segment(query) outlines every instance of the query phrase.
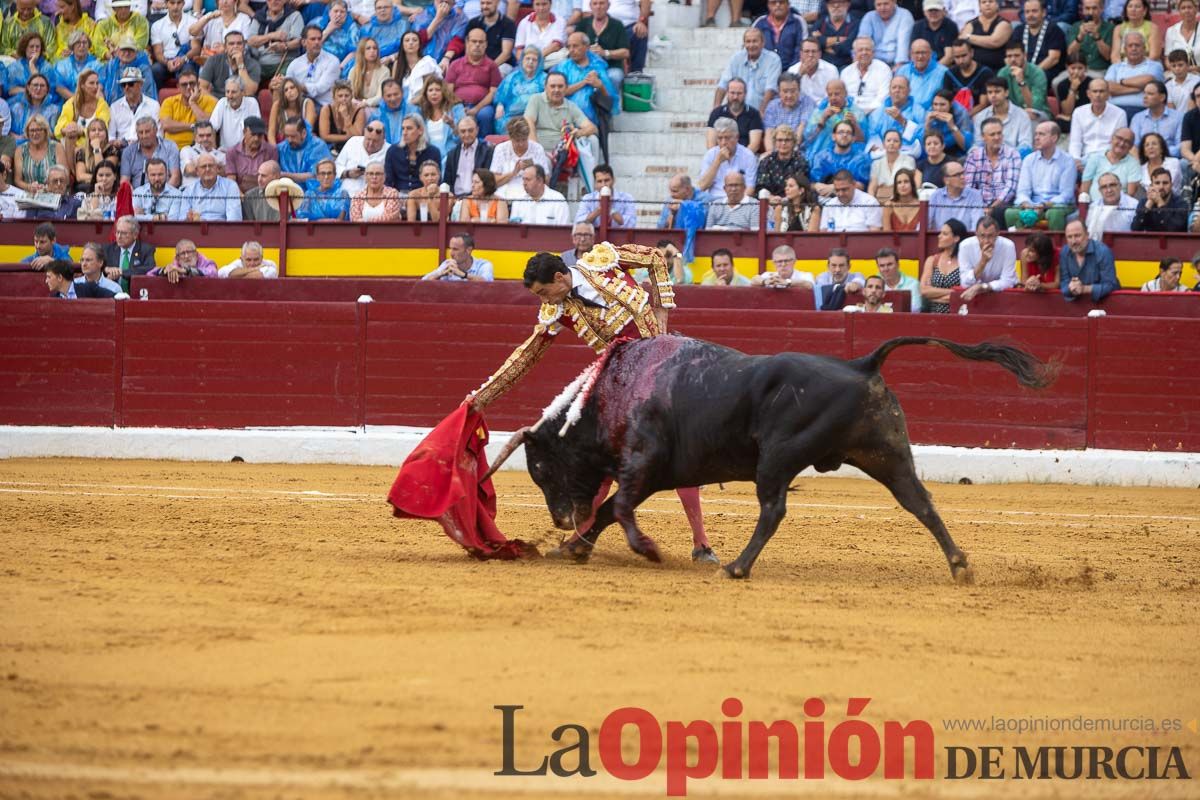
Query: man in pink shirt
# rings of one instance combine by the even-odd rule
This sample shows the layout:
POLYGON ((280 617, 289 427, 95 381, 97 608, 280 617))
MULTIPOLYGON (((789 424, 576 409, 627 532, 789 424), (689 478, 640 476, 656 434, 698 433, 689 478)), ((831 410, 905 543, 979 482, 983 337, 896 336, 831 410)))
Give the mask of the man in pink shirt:
POLYGON ((463 104, 467 114, 477 119, 481 138, 493 133, 495 113, 493 102, 501 78, 498 66, 486 56, 487 38, 486 32, 479 27, 467 31, 465 55, 451 63, 445 77, 451 88, 463 104))

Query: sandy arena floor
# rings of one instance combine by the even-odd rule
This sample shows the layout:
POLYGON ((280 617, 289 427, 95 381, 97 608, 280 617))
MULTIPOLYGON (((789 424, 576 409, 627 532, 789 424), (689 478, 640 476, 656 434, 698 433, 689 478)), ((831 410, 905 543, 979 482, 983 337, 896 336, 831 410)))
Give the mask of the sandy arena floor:
MULTIPOLYGON (((957 588, 933 539, 876 484, 846 479, 801 480, 780 533, 767 547, 750 582, 733 582, 689 562, 690 536, 675 497, 660 495, 647 503, 643 526, 662 546, 667 563, 652 566, 629 552, 617 530, 606 533, 591 563, 477 563, 465 557, 434 523, 393 520, 384 501, 393 469, 233 464, 29 460, 0 462, 0 797, 155 798, 665 796, 662 774, 629 784, 604 775, 589 779, 493 777, 501 762, 499 704, 523 704, 516 735, 518 764, 526 767, 554 749, 548 732, 566 722, 597 730, 607 713, 623 706, 644 706, 661 720, 722 720, 721 700, 739 696, 749 719, 802 721, 806 697, 826 699, 828 728, 845 718, 846 697, 871 697, 867 720, 929 720, 937 734, 937 781, 711 781, 691 784, 693 796, 976 797, 1199 797, 1200 782, 945 781, 944 748, 951 745, 1178 745, 1193 777, 1200 773, 1200 735, 1185 727, 1200 714, 1200 491, 1031 486, 930 486, 954 538, 971 556, 978 584, 957 588), (963 717, 1072 717, 1180 719, 1185 728, 1169 733, 948 733, 942 720, 963 717)), ((751 486, 704 489, 708 523, 717 554, 731 560, 746 543, 757 511, 751 486)), ((524 474, 500 474, 501 528, 545 545, 558 541, 534 487, 524 474)))

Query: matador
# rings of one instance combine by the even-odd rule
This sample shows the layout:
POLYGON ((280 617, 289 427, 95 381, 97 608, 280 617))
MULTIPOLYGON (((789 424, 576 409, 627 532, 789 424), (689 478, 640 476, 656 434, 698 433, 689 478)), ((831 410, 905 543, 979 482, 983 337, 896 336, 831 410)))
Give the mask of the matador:
MULTIPOLYGON (((665 260, 654 248, 638 245, 615 246, 605 241, 596 245, 574 265, 567 266, 557 254, 542 252, 531 257, 524 273, 524 285, 542 301, 534 331, 467 401, 480 411, 521 380, 540 359, 564 328, 569 329, 600 355, 613 342, 623 338, 650 338, 666 332, 667 312, 675 307, 673 290, 665 260), (638 268, 649 270, 649 291, 643 288, 631 273, 638 268)), ((693 533, 693 561, 719 563, 708 542, 704 527, 698 487, 676 489, 693 533)), ((573 554, 573 547, 591 524, 582 527, 562 548, 562 553, 573 554)), ((603 485, 593 509, 603 500, 610 485, 603 485)))

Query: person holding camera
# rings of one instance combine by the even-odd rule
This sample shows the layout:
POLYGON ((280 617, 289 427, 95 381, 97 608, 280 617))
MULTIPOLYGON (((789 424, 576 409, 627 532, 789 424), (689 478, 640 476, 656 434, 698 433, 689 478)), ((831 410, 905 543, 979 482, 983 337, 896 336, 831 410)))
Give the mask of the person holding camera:
POLYGON ((364 175, 368 166, 373 163, 384 163, 387 151, 384 124, 382 120, 374 119, 367 122, 362 136, 354 136, 348 139, 339 152, 336 162, 337 174, 341 181, 342 188, 352 197, 359 193, 365 186, 364 175))
POLYGON ((1081 19, 1072 25, 1067 34, 1067 57, 1078 54, 1084 61, 1088 77, 1101 79, 1111 63, 1111 43, 1114 27, 1112 22, 1101 19, 1101 0, 1083 0, 1081 19))

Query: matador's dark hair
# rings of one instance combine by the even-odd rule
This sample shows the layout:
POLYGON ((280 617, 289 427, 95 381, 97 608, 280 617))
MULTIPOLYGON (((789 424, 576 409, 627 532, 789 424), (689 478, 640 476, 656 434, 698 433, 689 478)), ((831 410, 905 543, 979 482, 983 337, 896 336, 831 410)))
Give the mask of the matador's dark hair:
POLYGON ((547 252, 538 252, 528 260, 523 276, 524 287, 529 288, 535 283, 547 284, 552 282, 556 274, 569 272, 567 267, 559 254, 547 252))

